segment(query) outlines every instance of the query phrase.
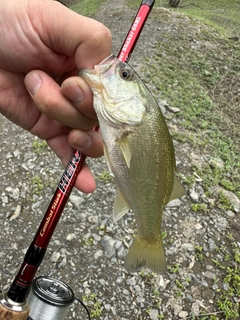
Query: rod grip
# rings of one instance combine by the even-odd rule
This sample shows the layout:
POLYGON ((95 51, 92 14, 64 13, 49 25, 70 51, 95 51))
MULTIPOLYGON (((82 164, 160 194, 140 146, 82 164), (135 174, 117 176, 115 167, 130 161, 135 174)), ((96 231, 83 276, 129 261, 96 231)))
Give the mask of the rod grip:
POLYGON ((26 302, 22 304, 13 302, 13 301, 9 299, 6 292, 4 293, 0 293, 0 320, 27 320, 30 311, 30 307, 28 303, 29 302, 26 302))
POLYGON ((0 305, 0 320, 26 320, 28 317, 28 313, 29 315, 30 308, 26 309, 28 310, 20 311, 21 312, 10 310, 1 304, 0 305))

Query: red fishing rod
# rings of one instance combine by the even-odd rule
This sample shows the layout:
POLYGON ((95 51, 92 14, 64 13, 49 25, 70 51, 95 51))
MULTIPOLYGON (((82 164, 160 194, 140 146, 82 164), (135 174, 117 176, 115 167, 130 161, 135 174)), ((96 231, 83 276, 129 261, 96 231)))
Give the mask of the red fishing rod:
MULTIPOLYGON (((63 174, 42 221, 34 238, 29 248, 28 249, 18 273, 11 285, 9 291, 5 293, 0 301, 0 320, 6 319, 13 320, 24 320, 28 315, 29 309, 26 302, 33 279, 43 259, 49 243, 76 181, 76 179, 84 164, 86 156, 78 151, 75 151, 72 156, 63 174)), ((124 62, 128 62, 149 14, 154 4, 154 1, 147 0, 143 0, 118 55, 118 59, 124 62)))

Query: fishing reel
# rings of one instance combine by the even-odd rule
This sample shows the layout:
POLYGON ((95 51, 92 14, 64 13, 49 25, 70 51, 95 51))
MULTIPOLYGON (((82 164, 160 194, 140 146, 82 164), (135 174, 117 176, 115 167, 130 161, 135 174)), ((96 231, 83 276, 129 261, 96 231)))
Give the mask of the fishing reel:
MULTIPOLYGON (((82 306, 83 306, 88 316, 88 319, 91 320, 90 314, 87 308, 81 300, 77 299, 74 295, 73 291, 68 285, 61 281, 50 277, 40 276, 34 280, 31 286, 31 290, 27 299, 27 303, 23 304, 19 303, 14 303, 8 298, 6 294, 2 294, 0 298, 0 305, 7 307, 10 311, 14 311, 8 319, 12 319, 41 320, 64 320, 70 307, 76 299, 82 306), (30 311, 26 319, 25 314, 27 314, 30 308, 30 311)), ((2 314, 0 310, 0 320, 2 314)))
POLYGON ((28 302, 30 306, 30 312, 27 320, 60 320, 64 320, 66 316, 67 312, 69 308, 75 300, 74 294, 71 288, 60 280, 54 279, 50 277, 46 277, 40 276, 33 281, 32 287, 28 298, 28 302))

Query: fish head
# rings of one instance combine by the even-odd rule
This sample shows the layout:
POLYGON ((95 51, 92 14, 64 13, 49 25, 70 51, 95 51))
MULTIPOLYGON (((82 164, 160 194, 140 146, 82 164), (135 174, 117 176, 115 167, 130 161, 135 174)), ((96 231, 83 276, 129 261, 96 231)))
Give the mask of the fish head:
POLYGON ((112 55, 105 59, 99 64, 94 66, 94 69, 84 69, 80 70, 80 75, 89 85, 94 95, 94 107, 100 122, 104 121, 113 126, 129 125, 133 126, 141 123, 146 110, 146 101, 147 96, 146 89, 134 70, 126 63, 122 62, 117 58, 112 55))

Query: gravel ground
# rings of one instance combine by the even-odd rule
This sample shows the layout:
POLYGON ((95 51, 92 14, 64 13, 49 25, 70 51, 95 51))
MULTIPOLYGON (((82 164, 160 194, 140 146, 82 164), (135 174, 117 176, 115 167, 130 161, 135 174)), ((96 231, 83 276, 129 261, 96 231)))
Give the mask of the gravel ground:
MULTIPOLYGON (((165 208, 163 222, 163 231, 166 237, 164 241, 168 267, 166 275, 160 276, 147 271, 129 274, 123 267, 123 261, 136 230, 135 218, 131 212, 117 223, 113 223, 111 215, 115 192, 114 178, 109 174, 104 159, 87 159, 97 180, 97 189, 94 193, 86 195, 74 190, 66 207, 50 244, 44 260, 36 275, 48 275, 63 281, 71 286, 77 298, 84 300, 94 318, 104 320, 157 319, 195 319, 193 315, 216 313, 216 319, 223 319, 218 311, 217 304, 219 288, 228 289, 222 278, 221 270, 212 260, 223 261, 222 252, 215 249, 225 245, 231 251, 228 241, 230 235, 236 236, 239 232, 239 221, 240 203, 238 198, 229 193, 234 209, 226 211, 214 205, 211 206, 211 214, 207 212, 195 213, 191 205, 199 203, 200 198, 208 207, 215 201, 205 196, 201 177, 196 177, 196 183, 189 188, 185 183, 187 195, 180 199, 173 201, 165 208)), ((0 283, 2 290, 7 290, 19 268, 25 253, 33 238, 63 172, 60 162, 44 143, 0 116, 1 139, 0 144, 0 158, 1 176, 0 221, 1 225, 0 242, 1 252, 0 283)), ((114 53, 118 52, 135 14, 134 10, 124 9, 121 1, 113 0, 101 7, 96 17, 111 29, 113 35, 114 53), (107 10, 111 2, 112 11, 107 10)), ((167 31, 168 25, 150 18, 130 62, 141 75, 141 56, 150 57, 160 36, 159 29, 167 31)), ((192 165, 197 162, 201 164, 211 160, 218 166, 223 165, 219 159, 213 159, 208 155, 198 153, 187 144, 174 141, 176 153, 178 171, 182 174, 183 183, 188 172, 193 172, 192 165)), ((76 302, 70 309, 66 319, 87 319, 85 310, 76 302)), ((171 130, 176 130, 177 122, 173 119, 168 123, 171 130)), ((176 112, 167 106, 166 114, 176 112)), ((174 31, 174 24, 170 25, 174 31)))

